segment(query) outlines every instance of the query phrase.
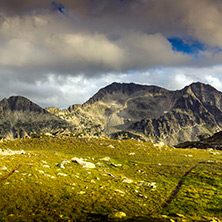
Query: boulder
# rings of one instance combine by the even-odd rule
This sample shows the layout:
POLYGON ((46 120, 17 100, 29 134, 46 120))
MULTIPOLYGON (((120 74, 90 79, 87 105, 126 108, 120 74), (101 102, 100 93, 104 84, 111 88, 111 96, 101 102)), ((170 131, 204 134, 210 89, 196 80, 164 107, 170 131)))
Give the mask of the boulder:
POLYGON ((71 159, 73 163, 74 162, 77 163, 82 166, 86 168, 96 168, 95 164, 91 163, 92 162, 87 162, 85 161, 81 158, 79 158, 75 157, 71 159))

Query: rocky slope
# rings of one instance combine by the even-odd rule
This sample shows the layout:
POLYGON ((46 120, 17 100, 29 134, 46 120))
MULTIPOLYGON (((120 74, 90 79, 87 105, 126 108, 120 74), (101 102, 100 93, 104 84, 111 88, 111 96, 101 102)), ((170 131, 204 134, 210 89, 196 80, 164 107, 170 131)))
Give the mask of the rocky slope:
POLYGON ((216 133, 212 136, 205 139, 203 139, 199 141, 193 141, 189 142, 181 143, 175 146, 175 147, 182 148, 194 148, 207 149, 211 148, 213 149, 222 150, 222 131, 216 133))
POLYGON ((127 84, 113 83, 98 91, 95 95, 82 105, 72 105, 66 110, 59 110, 56 108, 50 108, 49 111, 75 125, 76 132, 83 132, 87 134, 93 134, 105 136, 109 136, 121 131, 129 131, 137 134, 144 135, 155 142, 159 141, 163 141, 168 144, 172 145, 189 140, 197 140, 208 136, 222 129, 222 93, 209 85, 198 83, 194 83, 181 90, 171 91, 155 86, 140 85, 131 83, 127 84))
POLYGON ((222 124, 222 93, 218 91, 209 85, 198 83, 194 83, 190 85, 179 91, 172 92, 169 112, 165 113, 157 118, 144 119, 135 123, 131 125, 131 128, 136 131, 140 131, 149 136, 163 140, 169 144, 175 144, 179 142, 183 142, 188 140, 192 140, 191 141, 206 137, 217 131, 221 130, 222 124))
POLYGON ((36 104, 25 98, 20 96, 14 96, 7 99, 0 100, 0 136, 8 139, 29 137, 34 134, 49 133, 61 132, 65 130, 69 129, 69 124, 65 121, 56 116, 51 114, 47 111, 36 104))

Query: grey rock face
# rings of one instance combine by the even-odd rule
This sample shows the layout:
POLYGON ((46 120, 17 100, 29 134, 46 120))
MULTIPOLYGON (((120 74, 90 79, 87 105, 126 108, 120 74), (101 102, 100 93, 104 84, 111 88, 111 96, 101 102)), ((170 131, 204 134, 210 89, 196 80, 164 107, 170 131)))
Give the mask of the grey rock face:
POLYGON ((212 135, 212 133, 221 130, 222 126, 222 93, 218 91, 211 86, 199 83, 194 83, 181 90, 172 92, 171 100, 168 107, 169 112, 165 113, 157 118, 153 118, 145 119, 132 124, 130 128, 135 131, 139 131, 150 137, 157 138, 163 140, 169 144, 175 144, 189 140, 196 140, 203 135, 212 135))
POLYGON ((181 90, 171 91, 159 87, 140 85, 131 83, 127 84, 114 83, 100 90, 82 106, 81 110, 88 108, 89 111, 91 107, 98 107, 98 104, 103 104, 102 111, 104 108, 104 112, 99 117, 103 117, 103 123, 100 124, 108 134, 123 130, 143 134, 155 142, 159 141, 159 140, 171 145, 190 140, 195 140, 204 136, 210 135, 222 129, 222 93, 209 85, 197 82, 190 85, 181 90))

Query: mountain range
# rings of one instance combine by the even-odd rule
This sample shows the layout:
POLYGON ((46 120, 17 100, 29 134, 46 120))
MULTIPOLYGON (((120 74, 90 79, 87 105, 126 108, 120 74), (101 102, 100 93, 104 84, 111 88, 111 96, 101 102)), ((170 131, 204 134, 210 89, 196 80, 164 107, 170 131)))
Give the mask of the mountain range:
POLYGON ((55 107, 42 108, 25 98, 20 96, 14 97, 0 101, 0 136, 7 138, 21 138, 38 134, 50 133, 54 135, 69 134, 117 138, 126 138, 131 137, 149 140, 156 142, 163 141, 165 144, 172 145, 187 141, 202 140, 222 130, 222 93, 209 85, 197 82, 190 85, 180 90, 172 91, 156 86, 150 86, 131 83, 113 83, 101 89, 87 101, 83 104, 74 104, 63 110, 55 107))

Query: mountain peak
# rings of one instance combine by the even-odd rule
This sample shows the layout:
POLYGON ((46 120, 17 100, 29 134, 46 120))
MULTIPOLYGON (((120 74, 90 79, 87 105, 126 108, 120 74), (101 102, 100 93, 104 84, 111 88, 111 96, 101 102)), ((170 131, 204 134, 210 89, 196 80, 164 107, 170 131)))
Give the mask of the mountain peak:
POLYGON ((121 83, 113 82, 113 83, 101 89, 92 97, 84 104, 91 104, 95 102, 96 101, 102 100, 104 98, 109 95, 113 95, 119 93, 123 94, 121 95, 125 95, 129 96, 135 93, 141 92, 152 93, 156 93, 162 91, 169 91, 167 90, 157 86, 149 85, 151 86, 132 83, 121 83))
POLYGON ((200 90, 201 90, 201 89, 217 91, 214 87, 208 84, 207 84, 200 82, 194 82, 184 88, 185 89, 191 88, 193 92, 193 90, 200 90))
POLYGON ((22 96, 12 96, 7 99, 6 98, 1 101, 0 100, 0 105, 4 110, 19 111, 29 111, 41 113, 47 113, 47 111, 39 106, 28 99, 22 96))

